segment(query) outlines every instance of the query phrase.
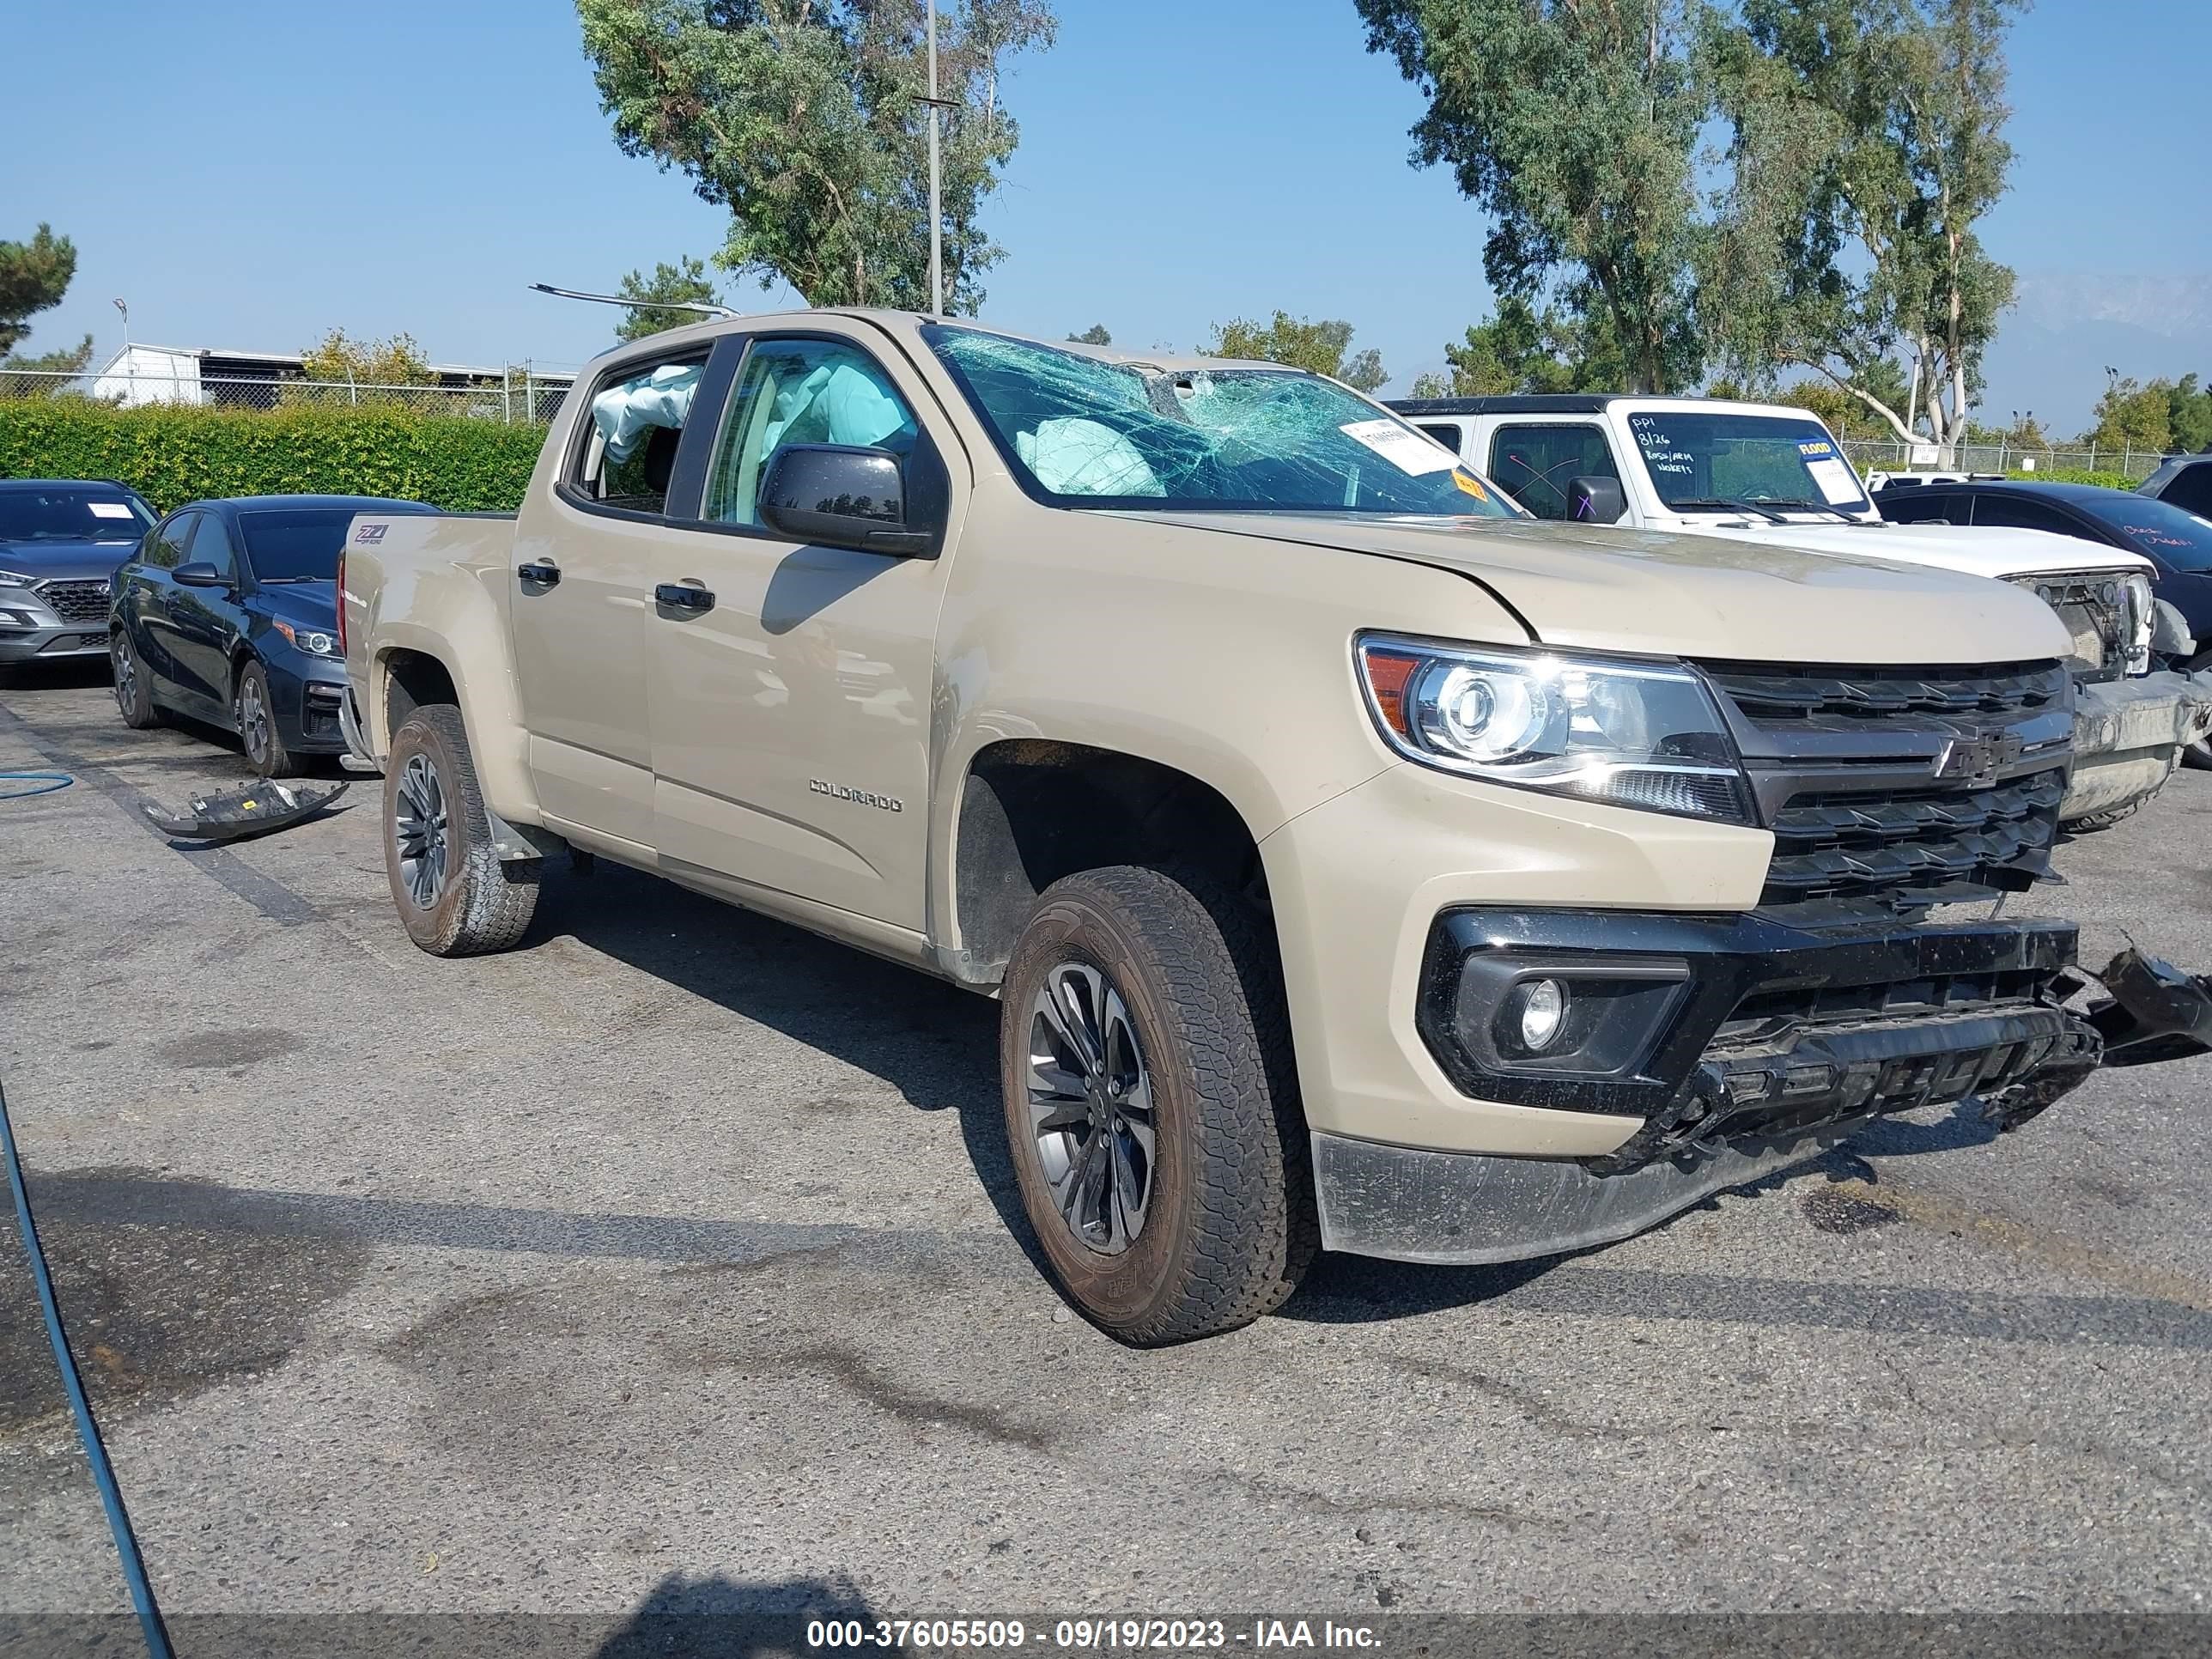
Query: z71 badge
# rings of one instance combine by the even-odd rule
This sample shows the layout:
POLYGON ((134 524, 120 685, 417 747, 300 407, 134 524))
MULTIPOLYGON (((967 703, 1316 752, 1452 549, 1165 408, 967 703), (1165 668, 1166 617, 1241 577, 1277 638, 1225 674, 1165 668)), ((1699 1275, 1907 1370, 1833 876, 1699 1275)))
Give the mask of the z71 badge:
POLYGON ((808 781, 810 792, 896 813, 904 811, 901 799, 816 779, 808 781))

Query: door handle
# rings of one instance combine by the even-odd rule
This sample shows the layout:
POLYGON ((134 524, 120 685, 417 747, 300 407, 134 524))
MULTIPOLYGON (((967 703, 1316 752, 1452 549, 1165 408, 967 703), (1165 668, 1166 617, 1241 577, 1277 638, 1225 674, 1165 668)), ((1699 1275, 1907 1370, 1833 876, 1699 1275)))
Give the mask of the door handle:
POLYGON ((524 581, 547 587, 556 586, 562 578, 558 566, 548 561, 527 562, 518 566, 516 574, 524 581))
POLYGON ((715 594, 703 587, 676 583, 664 583, 656 586, 655 598, 659 605, 694 614, 703 613, 712 610, 715 603, 715 594))

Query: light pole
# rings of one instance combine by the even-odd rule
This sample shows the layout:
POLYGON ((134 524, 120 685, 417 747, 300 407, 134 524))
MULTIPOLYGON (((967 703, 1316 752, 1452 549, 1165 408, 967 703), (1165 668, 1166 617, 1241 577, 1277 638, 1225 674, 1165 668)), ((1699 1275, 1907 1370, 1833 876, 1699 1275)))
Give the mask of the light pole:
POLYGON ((932 315, 942 315, 944 306, 942 271, 940 191, 940 128, 941 116, 937 70, 935 0, 927 0, 926 28, 929 113, 929 197, 930 236, 929 276, 932 315))
POLYGON ((124 339, 124 350, 127 356, 131 344, 129 337, 130 330, 128 305, 123 298, 117 297, 111 302, 121 314, 124 339))

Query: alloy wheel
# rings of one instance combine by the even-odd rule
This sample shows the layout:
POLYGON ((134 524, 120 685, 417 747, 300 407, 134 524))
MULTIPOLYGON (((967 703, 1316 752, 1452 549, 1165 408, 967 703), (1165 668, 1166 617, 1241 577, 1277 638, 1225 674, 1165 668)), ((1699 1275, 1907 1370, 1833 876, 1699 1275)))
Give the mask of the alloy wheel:
POLYGON ((239 694, 239 724, 240 735, 249 757, 258 764, 264 763, 270 753, 270 720, 258 675, 247 674, 241 680, 239 694))
POLYGON ((1027 1082, 1027 1109, 1036 1152, 1057 1212, 1073 1238, 1094 1252, 1115 1255, 1127 1249, 1143 1231, 1152 1190, 1157 1146, 1156 1119, 1151 1075, 1129 1012, 1120 993, 1098 969, 1069 961, 1049 970, 1033 1002, 1027 1082))
POLYGON ((419 753, 408 757, 399 776, 392 830, 402 880, 417 908, 432 909, 444 887, 447 872, 448 842, 447 802, 440 775, 428 756, 419 753))
POLYGON ((127 719, 134 714, 137 690, 137 667, 128 633, 123 632, 117 635, 112 655, 112 665, 115 691, 118 706, 127 719))

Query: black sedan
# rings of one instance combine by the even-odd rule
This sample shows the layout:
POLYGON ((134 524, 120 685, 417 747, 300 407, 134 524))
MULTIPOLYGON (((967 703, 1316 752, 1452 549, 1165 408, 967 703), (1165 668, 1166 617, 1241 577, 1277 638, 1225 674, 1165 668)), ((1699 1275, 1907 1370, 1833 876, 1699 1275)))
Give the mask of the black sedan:
POLYGON ((112 623, 116 696, 126 725, 145 728, 174 714, 236 732, 257 771, 266 776, 294 775, 305 757, 340 753, 345 747, 337 717, 346 676, 337 635, 336 570, 346 530, 356 513, 434 513, 421 504, 363 497, 284 495, 196 501, 157 523, 115 575, 112 623))

